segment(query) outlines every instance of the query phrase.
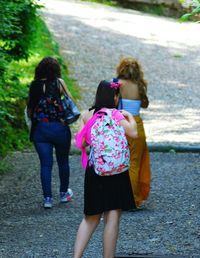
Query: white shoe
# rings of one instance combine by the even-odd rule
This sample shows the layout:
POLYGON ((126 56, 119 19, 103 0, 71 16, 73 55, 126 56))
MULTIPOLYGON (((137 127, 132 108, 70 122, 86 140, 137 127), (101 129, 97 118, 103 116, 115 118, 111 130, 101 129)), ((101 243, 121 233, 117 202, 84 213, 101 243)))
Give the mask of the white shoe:
POLYGON ((44 208, 52 208, 53 204, 53 199, 51 197, 47 197, 45 198, 44 199, 44 205, 43 203, 44 208))
POLYGON ((68 202, 72 200, 73 193, 71 189, 69 187, 67 192, 60 192, 60 202, 64 203, 68 202))

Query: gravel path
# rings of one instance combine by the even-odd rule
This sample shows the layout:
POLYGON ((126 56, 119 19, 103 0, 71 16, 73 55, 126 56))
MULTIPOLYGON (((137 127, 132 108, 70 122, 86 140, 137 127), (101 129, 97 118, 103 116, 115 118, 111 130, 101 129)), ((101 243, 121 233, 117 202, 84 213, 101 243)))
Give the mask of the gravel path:
MULTIPOLYGON (((57 166, 54 167, 53 180, 54 207, 50 210, 43 210, 41 203, 41 191, 38 170, 38 158, 34 152, 17 152, 8 158, 11 164, 15 167, 14 171, 0 177, 0 222, 1 226, 0 237, 0 258, 70 258, 72 253, 74 241, 77 229, 82 217, 83 201, 83 178, 84 174, 80 164, 80 157, 75 155, 70 157, 71 171, 71 186, 74 191, 74 198, 73 202, 63 205, 59 204, 58 194, 58 175, 57 166)), ((120 237, 118 242, 117 253, 129 255, 134 254, 155 254, 164 255, 179 255, 178 258, 200 258, 200 225, 199 214, 200 204, 199 200, 200 192, 200 178, 199 154, 195 154, 151 153, 152 171, 152 189, 150 197, 143 210, 137 212, 127 213, 123 213, 121 223, 120 237)), ((103 222, 98 229, 89 245, 83 258, 102 258, 102 247, 101 240, 103 222)))
POLYGON ((152 144, 158 144, 174 143, 182 145, 200 145, 199 128, 200 130, 200 110, 199 101, 200 97, 199 82, 200 50, 199 24, 189 23, 184 23, 180 24, 177 20, 149 15, 132 10, 110 7, 94 3, 68 0, 44 0, 46 8, 43 13, 47 23, 51 31, 60 45, 61 51, 66 60, 70 63, 70 72, 72 77, 76 79, 81 88, 82 98, 80 104, 83 109, 88 108, 93 101, 96 88, 100 80, 112 78, 115 73, 115 67, 121 56, 134 56, 139 59, 144 69, 145 76, 149 83, 149 95, 151 103, 149 109, 142 114, 144 118, 148 142, 152 144))

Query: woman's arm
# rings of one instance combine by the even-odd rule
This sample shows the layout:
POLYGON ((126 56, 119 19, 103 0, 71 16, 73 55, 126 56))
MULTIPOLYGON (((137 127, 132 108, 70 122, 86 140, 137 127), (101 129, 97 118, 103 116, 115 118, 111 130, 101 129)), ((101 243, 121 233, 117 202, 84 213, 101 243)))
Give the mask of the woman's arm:
POLYGON ((124 127, 126 135, 132 137, 132 138, 136 138, 138 137, 137 126, 137 125, 131 113, 128 112, 124 110, 122 110, 120 111, 125 118, 126 119, 121 120, 119 123, 124 127))
POLYGON ((30 85, 28 96, 27 105, 27 114, 29 118, 32 118, 33 112, 39 100, 40 92, 40 91, 34 82, 34 80, 30 85))
MULTIPOLYGON (((86 123, 91 117, 93 113, 93 112, 86 110, 85 110, 81 112, 80 120, 79 120, 80 122, 79 131, 81 131, 86 123)), ((85 138, 83 138, 82 141, 82 147, 87 147, 88 145, 88 143, 87 143, 85 138)))
POLYGON ((75 101, 68 88, 63 79, 59 78, 60 84, 61 82, 60 88, 60 92, 63 96, 64 95, 64 91, 63 88, 64 88, 67 94, 67 96, 68 94, 70 98, 75 102, 75 101))

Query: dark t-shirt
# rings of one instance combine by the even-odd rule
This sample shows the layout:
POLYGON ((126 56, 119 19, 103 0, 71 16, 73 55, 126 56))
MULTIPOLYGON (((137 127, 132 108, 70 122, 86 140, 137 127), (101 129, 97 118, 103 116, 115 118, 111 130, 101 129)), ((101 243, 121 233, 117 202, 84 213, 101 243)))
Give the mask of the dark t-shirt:
POLYGON ((55 98, 60 98, 61 96, 58 83, 58 80, 49 81, 45 80, 33 80, 30 86, 29 94, 29 98, 27 106, 32 112, 33 113, 36 107, 40 100, 43 96, 51 96, 55 98), (44 86, 45 88, 45 94, 44 91, 44 86))
POLYGON ((33 139, 33 134, 37 124, 40 121, 46 122, 59 121, 64 117, 64 110, 62 106, 61 99, 59 84, 58 80, 49 81, 45 80, 35 80, 31 82, 31 83, 29 91, 29 97, 27 105, 28 111, 32 121, 32 124, 30 134, 30 138, 31 142, 33 139), (46 97, 49 102, 50 99, 50 103, 49 108, 51 109, 49 113, 48 111, 48 107, 45 103, 45 107, 42 111, 41 106, 41 104, 46 102, 44 100, 46 97), (52 108, 52 103, 53 103, 56 102, 56 108, 52 108))

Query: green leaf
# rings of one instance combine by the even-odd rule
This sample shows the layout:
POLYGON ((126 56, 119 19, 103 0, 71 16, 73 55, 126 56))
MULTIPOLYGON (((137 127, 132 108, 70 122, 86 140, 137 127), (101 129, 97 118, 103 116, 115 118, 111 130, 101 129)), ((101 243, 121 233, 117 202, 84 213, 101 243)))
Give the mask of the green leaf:
POLYGON ((184 14, 184 15, 180 17, 179 21, 182 22, 188 21, 189 19, 192 15, 191 13, 188 13, 184 14))
POLYGON ((196 14, 200 13, 200 6, 196 8, 192 11, 191 15, 192 14, 196 14))

